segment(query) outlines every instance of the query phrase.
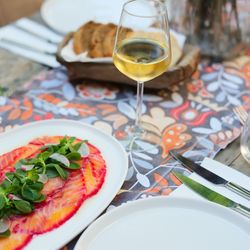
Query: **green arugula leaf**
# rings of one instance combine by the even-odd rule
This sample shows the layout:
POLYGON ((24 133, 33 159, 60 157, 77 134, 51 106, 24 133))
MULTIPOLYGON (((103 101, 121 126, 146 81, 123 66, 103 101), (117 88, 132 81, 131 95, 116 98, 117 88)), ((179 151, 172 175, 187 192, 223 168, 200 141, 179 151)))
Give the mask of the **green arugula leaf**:
POLYGON ((30 188, 34 190, 41 191, 43 189, 44 185, 42 182, 34 182, 33 184, 29 185, 29 189, 30 188))
POLYGON ((62 179, 66 180, 68 175, 68 172, 61 167, 59 165, 55 164, 55 168, 62 179))
POLYGON ((76 152, 78 151, 81 146, 85 141, 80 142, 76 143, 73 147, 76 152))
POLYGON ((59 174, 56 169, 48 168, 47 167, 46 174, 48 177, 49 178, 54 178, 59 176, 59 174))
POLYGON ((65 156, 69 159, 67 160, 80 160, 81 158, 81 157, 80 153, 76 152, 72 152, 68 154, 65 156))
POLYGON ((6 179, 2 182, 1 187, 4 189, 6 189, 11 186, 11 181, 7 179, 6 179))
POLYGON ((72 153, 76 152, 75 151, 75 150, 72 144, 68 144, 70 145, 67 147, 69 147, 69 151, 72 153))
POLYGON ((9 180, 13 180, 13 179, 15 175, 13 172, 8 172, 5 174, 6 176, 9 180))
POLYGON ((38 181, 39 177, 39 176, 36 170, 32 171, 29 171, 27 175, 27 177, 28 179, 33 181, 34 182, 38 181))
POLYGON ((67 142, 67 137, 65 135, 60 141, 59 145, 62 146, 66 144, 67 142))
POLYGON ((20 186, 21 182, 20 181, 18 178, 13 178, 12 182, 12 186, 18 186, 16 187, 20 186))
MULTIPOLYGON (((39 199, 41 194, 40 195, 40 190, 42 189, 37 189, 37 188, 34 184, 32 185, 28 185, 26 182, 21 189, 21 193, 23 198, 30 201, 35 201, 39 199)), ((42 182, 41 184, 43 185, 42 182)))
POLYGON ((67 154, 67 151, 68 147, 64 146, 59 149, 57 151, 58 154, 65 155, 67 154))
POLYGON ((17 209, 22 213, 26 214, 32 212, 33 210, 33 208, 31 204, 30 203, 30 202, 23 200, 14 200, 13 203, 16 208, 17 209))
POLYGON ((35 200, 34 199, 34 203, 39 203, 45 200, 46 196, 42 194, 35 200))
POLYGON ((71 162, 69 167, 67 168, 72 169, 80 169, 80 165, 74 162, 71 162))
POLYGON ((0 210, 3 209, 6 203, 5 195, 1 193, 0 194, 0 210))

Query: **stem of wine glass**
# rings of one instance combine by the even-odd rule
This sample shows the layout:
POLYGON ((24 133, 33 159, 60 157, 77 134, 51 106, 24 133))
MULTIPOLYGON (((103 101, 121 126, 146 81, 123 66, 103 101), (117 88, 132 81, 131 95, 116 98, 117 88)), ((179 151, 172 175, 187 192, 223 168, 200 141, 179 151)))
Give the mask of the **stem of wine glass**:
POLYGON ((143 100, 144 83, 145 82, 137 82, 137 97, 136 112, 135 129, 136 131, 141 132, 142 132, 141 123, 142 108, 143 100))

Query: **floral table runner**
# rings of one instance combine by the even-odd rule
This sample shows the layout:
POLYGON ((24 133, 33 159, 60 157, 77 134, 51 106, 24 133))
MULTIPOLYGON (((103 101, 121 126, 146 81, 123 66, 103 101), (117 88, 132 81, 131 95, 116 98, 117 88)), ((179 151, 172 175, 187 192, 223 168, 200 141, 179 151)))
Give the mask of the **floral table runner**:
MULTIPOLYGON (((239 121, 232 112, 233 108, 243 103, 248 110, 250 106, 250 56, 245 56, 223 64, 200 65, 190 81, 180 83, 171 87, 171 91, 161 91, 152 93, 153 91, 146 91, 144 98, 143 113, 142 120, 152 124, 162 132, 160 147, 155 147, 148 141, 135 141, 135 150, 127 152, 130 162, 127 178, 120 195, 126 199, 136 198, 143 194, 155 193, 168 194, 174 189, 175 181, 169 170, 168 164, 170 159, 169 153, 170 149, 178 149, 188 157, 198 160, 206 156, 213 157, 220 149, 224 148, 239 135, 240 131, 239 121), (158 184, 164 184, 161 190, 158 184)), ((14 127, 33 121, 55 118, 65 118, 77 120, 91 124, 114 136, 126 147, 130 142, 127 138, 127 132, 134 123, 136 102, 134 89, 127 87, 118 87, 113 84, 104 83, 84 82, 74 86, 68 82, 67 74, 62 68, 54 71, 43 71, 28 82, 24 84, 22 89, 11 97, 0 96, 0 132, 6 131, 14 127)), ((152 135, 151 140, 155 140, 152 135)))
MULTIPOLYGON (((129 168, 125 183, 119 193, 113 201, 111 207, 116 206, 127 201, 153 195, 168 195, 181 183, 170 173, 173 166, 183 171, 182 167, 172 160, 169 154, 170 149, 177 149, 188 157, 198 161, 207 156, 213 158, 219 150, 224 148, 240 135, 240 123, 232 111, 234 107, 243 104, 246 109, 250 109, 250 54, 221 64, 215 64, 202 63, 190 80, 175 85, 168 91, 163 90, 158 92, 149 90, 145 92, 142 121, 152 124, 152 136, 146 141, 133 141, 133 150, 127 150, 129 161, 129 168), (157 147, 152 144, 155 134, 154 127, 161 131, 161 144, 157 147)), ((51 71, 44 71, 37 75, 30 81, 24 84, 22 88, 10 97, 0 96, 0 132, 6 131, 14 127, 33 121, 55 118, 63 118, 72 119, 91 124, 114 136, 127 148, 130 142, 127 137, 127 132, 134 123, 136 102, 134 89, 126 86, 122 87, 107 83, 100 83, 84 81, 74 86, 68 82, 67 73, 63 68, 51 71)))

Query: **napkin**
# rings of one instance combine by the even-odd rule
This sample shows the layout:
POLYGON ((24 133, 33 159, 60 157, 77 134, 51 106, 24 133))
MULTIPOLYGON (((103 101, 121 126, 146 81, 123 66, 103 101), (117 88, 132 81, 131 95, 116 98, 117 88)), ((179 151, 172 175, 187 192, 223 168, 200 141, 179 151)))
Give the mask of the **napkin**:
POLYGON ((62 36, 56 33, 43 25, 42 25, 27 18, 22 18, 18 20, 15 23, 16 26, 33 34, 39 37, 41 37, 56 44, 61 42, 63 38, 62 36))
MULTIPOLYGON (((247 189, 250 190, 250 177, 247 176, 234 169, 227 166, 219 162, 209 158, 205 158, 201 164, 205 168, 218 175, 247 189)), ((215 191, 236 202, 246 206, 250 208, 250 201, 238 195, 222 186, 219 186, 205 180, 205 179, 194 173, 192 173, 189 177, 197 181, 207 187, 215 191)), ((205 199, 199 195, 183 184, 178 188, 170 195, 173 197, 178 197, 196 199, 205 201, 205 199)))
POLYGON ((0 48, 6 49, 7 50, 13 53, 27 58, 31 60, 35 61, 53 68, 59 67, 60 65, 56 60, 55 56, 50 55, 41 53, 23 48, 10 44, 7 43, 0 40, 0 48))
POLYGON ((72 39, 67 43, 66 47, 65 45, 61 51, 61 55, 64 60, 68 62, 93 62, 106 63, 110 63, 112 62, 112 58, 108 57, 100 58, 91 58, 87 56, 87 52, 82 53, 78 55, 74 52, 73 47, 73 39, 72 39))
POLYGON ((15 23, 0 28, 0 48, 8 50, 11 52, 48 66, 53 67, 57 67, 61 65, 56 61, 55 54, 57 50, 57 43, 53 43, 62 39, 61 37, 49 29, 26 18, 24 18, 19 20, 15 23), (54 42, 49 42, 53 40, 54 42))
POLYGON ((18 28, 13 25, 9 25, 0 29, 0 40, 5 40, 22 45, 41 52, 48 53, 52 53, 50 54, 56 53, 57 49, 57 45, 48 42, 42 39, 24 31, 18 28))
MULTIPOLYGON (((68 62, 93 62, 110 63, 112 62, 112 58, 106 58, 108 57, 102 58, 91 58, 87 56, 87 52, 82 53, 78 55, 74 52, 73 47, 73 39, 71 39, 68 43, 61 51, 61 55, 64 60, 68 62)), ((170 32, 173 37, 175 37, 177 43, 181 49, 182 50, 183 49, 186 38, 185 36, 173 30, 170 31, 170 32)))

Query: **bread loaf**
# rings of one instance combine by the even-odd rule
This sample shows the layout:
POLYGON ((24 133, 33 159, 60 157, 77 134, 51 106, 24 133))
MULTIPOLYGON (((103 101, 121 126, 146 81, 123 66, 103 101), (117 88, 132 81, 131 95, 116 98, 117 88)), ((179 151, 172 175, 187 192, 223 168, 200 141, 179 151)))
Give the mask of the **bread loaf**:
MULTIPOLYGON (((82 26, 74 33, 73 40, 73 49, 76 54, 80 54, 87 51, 87 55, 92 58, 108 57, 112 57, 113 50, 114 46, 116 33, 117 29, 117 25, 111 23, 105 24, 97 23, 90 21, 82 26)), ((171 66, 175 65, 178 61, 182 55, 182 51, 175 38, 171 35, 172 58, 171 62, 171 66)), ((137 33, 132 30, 133 29, 125 28, 120 31, 123 32, 122 37, 127 38, 141 36, 142 32, 137 33)), ((155 33, 152 33, 152 39, 155 39, 156 35, 155 33)))
POLYGON ((96 23, 92 21, 90 21, 82 26, 74 33, 73 40, 73 47, 74 51, 76 54, 80 54, 87 51, 87 53, 90 49, 91 45, 91 41, 92 35, 96 29, 97 28, 101 25, 100 23, 96 23))
MULTIPOLYGON (((105 37, 107 37, 109 32, 114 29, 116 29, 116 25, 110 23, 108 24, 103 24, 98 26, 95 30, 92 35, 90 48, 89 52, 89 56, 92 57, 104 57, 105 55, 105 51, 104 53, 105 48, 104 47, 104 43, 105 37)), ((112 52, 111 55, 108 52, 108 56, 112 56, 112 52)))

